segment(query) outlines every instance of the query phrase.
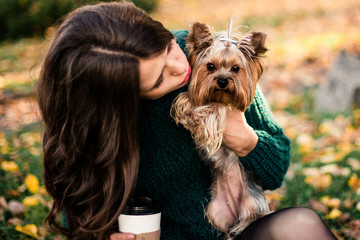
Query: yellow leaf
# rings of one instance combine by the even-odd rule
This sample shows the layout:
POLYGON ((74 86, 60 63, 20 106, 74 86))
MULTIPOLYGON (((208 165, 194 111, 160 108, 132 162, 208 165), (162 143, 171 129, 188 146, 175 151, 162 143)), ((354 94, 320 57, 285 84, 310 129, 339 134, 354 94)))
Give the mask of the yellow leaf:
POLYGON ((25 179, 25 184, 28 189, 32 194, 36 194, 39 190, 39 181, 36 176, 32 175, 33 174, 28 174, 26 178, 25 179))
POLYGON ((38 233, 38 229, 36 225, 32 224, 28 224, 23 227, 19 225, 15 227, 15 230, 19 232, 23 233, 36 239, 38 239, 39 238, 38 233))
POLYGON ((45 187, 43 186, 39 188, 39 193, 42 195, 48 195, 48 193, 45 187))
POLYGON ((342 214, 342 212, 338 209, 336 208, 332 210, 329 214, 324 217, 327 219, 334 219, 339 218, 342 214))
POLYGON ((330 196, 327 195, 321 198, 321 202, 326 205, 327 205, 330 199, 331 199, 330 196))
POLYGON ((25 133, 21 135, 20 136, 20 140, 24 143, 29 147, 34 145, 37 142, 41 142, 42 138, 40 133, 32 133, 28 132, 26 133, 25 133))
POLYGON ((351 177, 348 182, 348 184, 354 192, 355 192, 359 194, 360 194, 360 180, 357 175, 357 174, 354 173, 351 177))
POLYGON ((327 174, 325 175, 311 176, 307 176, 305 179, 305 183, 306 183, 312 186, 317 190, 319 191, 323 191, 329 187, 332 181, 332 179, 331 175, 327 174))
POLYGON ((331 122, 327 121, 324 122, 319 125, 319 130, 321 134, 324 134, 331 133, 333 129, 333 124, 331 122))
POLYGON ((0 137, 0 152, 4 154, 8 154, 9 153, 11 149, 10 148, 10 144, 8 140, 6 138, 4 134, 1 134, 0 137))
POLYGON ((284 196, 276 192, 269 192, 271 193, 267 193, 265 196, 266 199, 270 202, 275 201, 279 201, 283 199, 284 197, 284 196))
POLYGON ((33 155, 40 156, 40 155, 42 152, 42 148, 40 147, 34 147, 32 146, 28 148, 29 152, 33 155))
POLYGON ((336 152, 338 153, 331 153, 324 155, 320 157, 319 161, 324 164, 329 164, 334 162, 338 162, 342 160, 344 156, 341 152, 336 152))
POLYGON ((38 205, 39 202, 38 201, 36 198, 37 197, 31 196, 27 197, 25 197, 23 201, 22 201, 25 206, 34 206, 38 205))
POLYGON ((14 172, 19 170, 19 168, 17 164, 13 161, 3 161, 1 164, 1 168, 6 171, 10 172, 14 172))
POLYGON ((285 131, 285 135, 289 138, 291 139, 295 139, 298 133, 297 132, 296 128, 292 127, 288 127, 288 128, 283 131, 285 131))
POLYGON ((338 144, 337 147, 340 152, 341 152, 345 155, 346 155, 352 151, 353 147, 351 143, 349 142, 342 142, 338 144))
POLYGON ((332 208, 336 209, 340 207, 341 203, 341 200, 337 198, 331 198, 328 196, 324 196, 321 200, 322 203, 331 208, 332 208))
POLYGON ((296 142, 299 146, 299 150, 302 154, 306 154, 312 152, 314 147, 314 141, 311 135, 306 133, 302 133, 296 138, 296 142))
POLYGON ((337 198, 334 198, 330 199, 330 200, 328 204, 328 206, 335 209, 335 208, 339 208, 341 204, 341 200, 337 198))

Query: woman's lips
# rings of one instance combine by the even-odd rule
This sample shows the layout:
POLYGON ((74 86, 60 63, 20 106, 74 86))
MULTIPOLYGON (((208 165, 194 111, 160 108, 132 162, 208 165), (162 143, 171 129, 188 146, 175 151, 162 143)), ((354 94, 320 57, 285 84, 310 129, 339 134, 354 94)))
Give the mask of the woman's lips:
POLYGON ((180 83, 182 84, 188 81, 190 77, 191 72, 191 68, 189 64, 188 71, 188 72, 186 76, 185 75, 185 79, 180 83))

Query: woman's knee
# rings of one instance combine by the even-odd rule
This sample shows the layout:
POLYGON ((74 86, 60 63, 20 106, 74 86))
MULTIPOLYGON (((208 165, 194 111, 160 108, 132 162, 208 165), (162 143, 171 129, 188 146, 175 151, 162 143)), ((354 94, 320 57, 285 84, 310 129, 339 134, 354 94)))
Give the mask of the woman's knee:
POLYGON ((320 217, 317 212, 310 208, 306 207, 295 207, 288 209, 289 210, 287 218, 288 219, 295 224, 301 225, 305 225, 313 224, 318 222, 322 222, 321 218, 320 217))
POLYGON ((259 219, 250 225, 237 239, 257 239, 255 240, 264 239, 284 240, 301 239, 333 239, 331 232, 327 228, 318 214, 312 209, 305 207, 292 207, 277 211, 259 219))
POLYGON ((327 228, 318 213, 312 209, 305 207, 293 207, 286 209, 280 211, 284 211, 277 219, 274 223, 277 226, 273 228, 274 232, 273 233, 276 237, 273 239, 332 239, 325 236, 331 236, 331 232, 327 228))

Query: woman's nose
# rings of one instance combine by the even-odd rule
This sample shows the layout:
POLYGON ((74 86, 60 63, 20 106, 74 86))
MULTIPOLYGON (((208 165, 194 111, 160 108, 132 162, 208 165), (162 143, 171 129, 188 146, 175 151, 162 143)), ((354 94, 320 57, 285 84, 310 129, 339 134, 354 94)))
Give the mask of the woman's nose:
POLYGON ((167 62, 167 66, 166 66, 170 72, 171 75, 175 75, 174 76, 183 74, 186 70, 187 71, 185 64, 180 61, 177 59, 169 59, 167 62))

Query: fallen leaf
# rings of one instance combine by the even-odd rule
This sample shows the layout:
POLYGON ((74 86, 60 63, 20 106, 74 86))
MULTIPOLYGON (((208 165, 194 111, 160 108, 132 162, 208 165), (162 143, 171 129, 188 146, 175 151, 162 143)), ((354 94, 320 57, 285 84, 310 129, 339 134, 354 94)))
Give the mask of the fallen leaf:
POLYGON ((332 179, 331 175, 325 174, 327 175, 311 176, 307 176, 305 179, 305 183, 309 184, 310 185, 320 192, 325 190, 326 189, 331 185, 332 179))
POLYGON ((345 177, 350 175, 351 170, 348 168, 342 168, 338 166, 335 164, 331 164, 323 166, 320 169, 321 174, 327 174, 327 173, 331 174, 335 176, 343 176, 345 177))
POLYGON ((351 177, 348 182, 348 184, 351 188, 352 190, 358 194, 360 194, 360 180, 357 175, 357 174, 354 173, 351 177))
POLYGON ((317 168, 307 168, 303 169, 302 173, 306 176, 320 176, 321 174, 319 169, 317 168))
POLYGON ((349 158, 347 161, 347 162, 351 167, 353 170, 360 170, 360 161, 357 159, 353 158, 349 158))
POLYGON ((332 210, 331 211, 329 214, 325 216, 325 219, 335 219, 339 218, 342 214, 342 212, 338 209, 336 208, 332 210))
POLYGON ((21 193, 17 190, 11 189, 7 191, 7 197, 10 198, 16 198, 21 196, 21 193))
POLYGON ((277 210, 281 202, 281 201, 284 197, 284 196, 275 191, 271 192, 270 191, 265 194, 265 197, 267 200, 268 201, 270 210, 273 211, 277 210))
POLYGON ((13 161, 3 161, 1 164, 1 168, 6 171, 10 172, 14 172, 19 170, 19 168, 17 164, 13 161))
POLYGON ((354 200, 349 200, 351 199, 346 198, 343 202, 344 207, 348 208, 352 208, 355 202, 354 200))
POLYGON ((36 194, 39 190, 39 181, 36 176, 32 175, 33 174, 28 174, 26 178, 25 179, 25 184, 27 188, 32 194, 36 194))
POLYGON ((8 205, 5 198, 6 197, 0 196, 0 208, 4 209, 9 207, 8 206, 8 205))
POLYGON ((356 239, 360 238, 360 220, 356 219, 358 220, 352 220, 349 225, 349 229, 345 229, 344 232, 346 236, 352 238, 352 239, 356 239))
POLYGON ((319 211, 325 214, 328 214, 329 212, 329 211, 326 205, 321 202, 318 201, 314 199, 312 199, 309 203, 309 207, 310 207, 316 211, 319 211))
POLYGON ((357 209, 360 213, 360 203, 359 201, 356 205, 356 211, 357 209))
POLYGON ((48 230, 44 227, 40 227, 39 226, 38 231, 40 237, 44 237, 48 235, 49 235, 49 234, 48 230))
POLYGON ((13 226, 20 225, 23 223, 23 220, 19 218, 14 217, 16 218, 12 218, 7 221, 7 225, 8 224, 13 226))
POLYGON ((341 142, 337 145, 338 150, 344 155, 346 155, 352 151, 353 150, 353 146, 352 143, 345 141, 341 142))
POLYGON ((349 221, 350 219, 351 221, 351 215, 348 213, 344 213, 339 217, 339 221, 344 224, 345 223, 349 221))
POLYGON ((327 120, 323 122, 319 125, 319 132, 322 134, 328 134, 332 133, 333 129, 333 125, 331 121, 327 120))
POLYGON ((334 153, 322 156, 319 159, 319 161, 324 164, 329 164, 334 162, 338 162, 342 160, 344 156, 341 152, 338 152, 334 153))
POLYGON ((296 138, 296 142, 299 146, 299 150, 302 154, 306 154, 312 152, 314 147, 314 141, 311 135, 307 133, 302 133, 296 138))
POLYGON ((19 232, 21 232, 36 239, 40 238, 39 237, 38 234, 38 230, 36 225, 34 224, 28 224, 23 227, 19 225, 15 227, 15 230, 19 232))
POLYGON ((335 236, 337 240, 344 240, 344 239, 341 235, 341 234, 338 230, 334 229, 331 229, 332 232, 335 236))
POLYGON ((325 196, 321 198, 321 202, 327 206, 327 207, 332 208, 339 208, 341 204, 341 200, 338 198, 330 198, 329 196, 325 196))
POLYGON ((39 203, 39 202, 36 197, 32 196, 29 196, 25 198, 24 197, 23 201, 22 201, 25 206, 29 206, 29 207, 38 205, 39 203))
POLYGON ((17 201, 13 200, 11 200, 8 204, 8 208, 14 216, 18 216, 23 214, 25 211, 25 206, 21 203, 17 201))
POLYGON ((42 195, 48 195, 48 193, 45 187, 43 186, 42 185, 39 189, 39 193, 42 195))

